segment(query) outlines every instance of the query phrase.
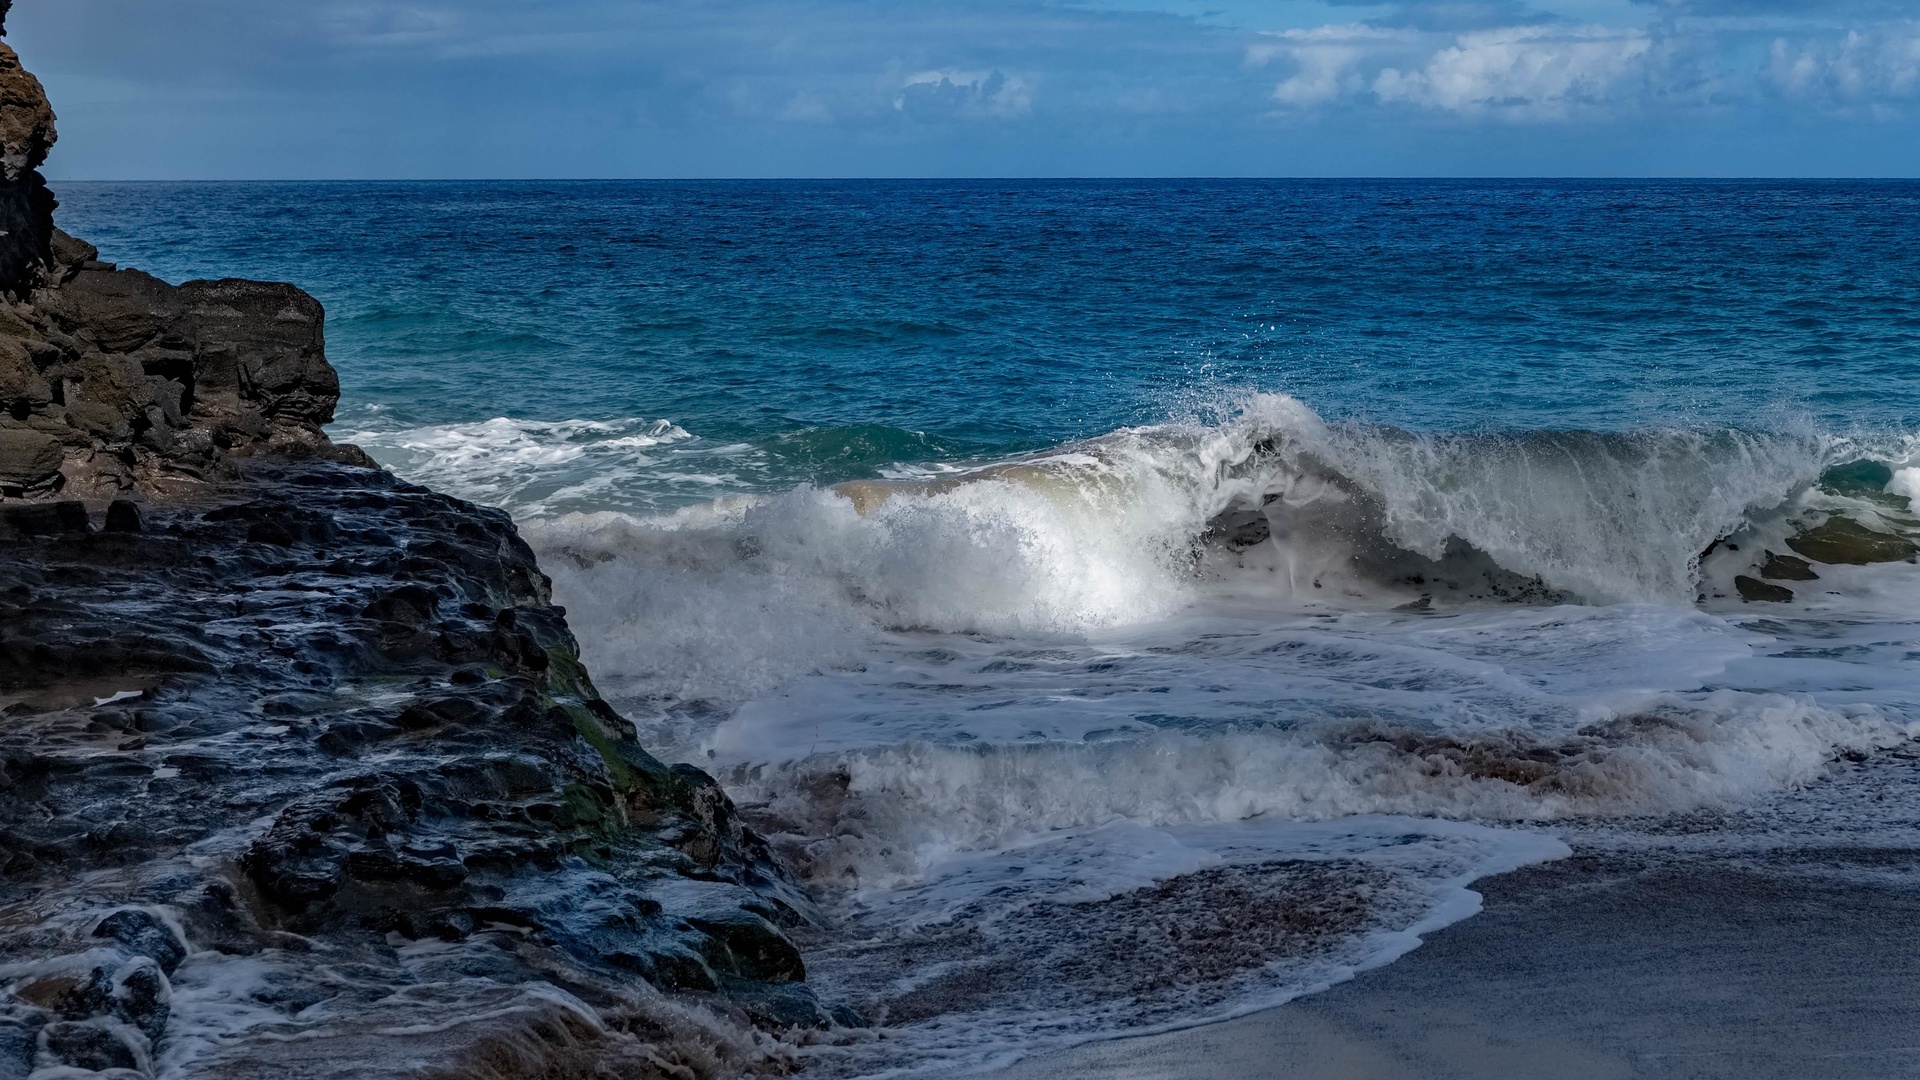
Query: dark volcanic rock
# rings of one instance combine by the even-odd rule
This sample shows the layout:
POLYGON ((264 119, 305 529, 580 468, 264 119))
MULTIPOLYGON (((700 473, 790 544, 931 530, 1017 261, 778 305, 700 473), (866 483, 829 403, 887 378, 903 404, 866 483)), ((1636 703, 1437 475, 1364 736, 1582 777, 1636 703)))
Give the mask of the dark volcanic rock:
POLYGON ((184 491, 199 483, 233 478, 232 459, 261 452, 324 457, 370 465, 353 447, 335 447, 322 433, 338 397, 338 378, 324 358, 322 308, 313 298, 291 285, 230 280, 172 285, 136 270, 120 270, 92 260, 92 249, 56 231, 51 268, 28 304, 0 314, 0 461, 0 490, 16 496, 59 492, 103 502, 132 488, 184 491))
POLYGON ((190 282, 178 287, 145 273, 99 262, 97 249, 53 227, 54 200, 38 170, 55 140, 54 117, 41 86, 6 46, 0 44, 0 292, 8 302, 0 303, 0 497, 44 497, 62 492, 102 503, 122 492, 232 478, 230 459, 258 452, 328 456, 357 464, 371 464, 353 447, 336 447, 322 434, 338 396, 337 377, 323 356, 323 310, 314 299, 292 285, 234 280, 190 282))
POLYGON ((137 505, 130 500, 122 499, 115 499, 107 507, 105 518, 105 529, 109 532, 139 532, 141 528, 141 519, 137 505))
POLYGON ((1818 579, 1818 575, 1805 560, 1791 556, 1785 556, 1767 551, 1759 574, 1763 579, 1805 581, 1818 579))
MULTIPOLYGON (((436 1015, 481 1017, 553 985, 596 1010, 638 1009, 662 991, 692 992, 715 1010, 780 1025, 829 1022, 803 983, 805 964, 785 933, 807 905, 709 776, 687 766, 666 767, 638 745, 630 725, 597 697, 535 560, 506 517, 399 481, 386 473, 328 463, 257 460, 219 505, 148 505, 140 532, 38 531, 0 548, 0 877, 12 919, 0 932, 0 981, 72 980, 52 1001, 63 1025, 43 1030, 36 1061, 94 1068, 169 1051, 172 981, 196 977, 197 949, 257 960, 289 1005, 261 1020, 260 1039, 235 1038, 217 1059, 251 1073, 277 1061, 305 1003, 329 1000, 325 1031, 386 1023, 395 988, 466 972, 433 1000, 436 1015), (341 964, 354 971, 352 992, 337 983, 341 964), (59 912, 100 911, 81 923, 59 912)), ((305 1062, 303 1075, 372 1075, 378 1067, 343 1050, 338 1069, 305 1062)))
POLYGON ((1744 575, 1734 577, 1735 587, 1742 599, 1751 602, 1789 602, 1795 598, 1792 590, 1744 575))
POLYGON ((16 494, 48 488, 58 480, 60 467, 65 457, 61 441, 42 432, 20 428, 0 428, 0 492, 11 488, 16 494))

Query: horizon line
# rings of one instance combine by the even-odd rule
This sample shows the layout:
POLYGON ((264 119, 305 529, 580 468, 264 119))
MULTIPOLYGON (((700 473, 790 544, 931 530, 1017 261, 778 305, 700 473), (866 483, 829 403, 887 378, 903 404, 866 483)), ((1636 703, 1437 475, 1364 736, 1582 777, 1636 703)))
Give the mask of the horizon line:
POLYGON ((693 176, 574 176, 528 177, 503 176, 383 177, 324 177, 64 178, 47 180, 47 184, 428 184, 451 183, 758 183, 869 182, 996 183, 1029 182, 1138 183, 1307 181, 1312 182, 1587 182, 1920 182, 1920 175, 1798 175, 1614 174, 1610 175, 1532 174, 1447 175, 1427 174, 1282 175, 1232 174, 1182 175, 1083 175, 1049 174, 990 176, 912 175, 693 176))

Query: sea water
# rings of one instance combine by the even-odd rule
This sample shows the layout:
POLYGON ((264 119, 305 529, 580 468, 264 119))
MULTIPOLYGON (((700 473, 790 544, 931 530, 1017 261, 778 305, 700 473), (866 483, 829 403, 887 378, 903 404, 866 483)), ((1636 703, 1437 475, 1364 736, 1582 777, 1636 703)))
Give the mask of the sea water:
MULTIPOLYGON (((1920 488, 1920 185, 1899 182, 956 182, 64 185, 61 221, 112 259, 176 280, 228 274, 298 282, 323 301, 345 396, 334 431, 407 477, 512 511, 539 552, 600 686, 662 756, 711 770, 816 898, 804 936, 812 982, 874 1020, 878 1037, 828 1038, 804 1051, 822 1073, 981 1067, 1040 1046, 1203 1021, 1287 1000, 1401 955, 1425 931, 1477 910, 1470 883, 1658 815, 1739 814, 1850 783, 1852 763, 1907 746, 1920 731, 1920 572, 1909 555, 1920 488), (1886 560, 1792 562, 1823 527, 1864 531, 1886 560)), ((1875 791, 1891 822, 1915 804, 1898 782, 1875 791)))

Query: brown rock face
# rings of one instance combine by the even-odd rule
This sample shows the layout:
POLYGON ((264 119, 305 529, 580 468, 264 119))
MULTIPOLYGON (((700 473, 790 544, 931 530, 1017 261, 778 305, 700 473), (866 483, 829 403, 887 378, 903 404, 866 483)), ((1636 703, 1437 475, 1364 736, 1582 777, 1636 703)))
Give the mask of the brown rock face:
POLYGON ((10 486, 28 489, 41 487, 53 481, 65 456, 58 440, 41 432, 22 429, 0 429, 0 486, 10 486))
POLYGON ((55 117, 43 88, 37 78, 23 68, 19 58, 11 47, 0 44, 0 174, 10 181, 17 180, 27 172, 42 165, 56 139, 55 117))
POLYGON ((324 355, 323 312, 317 300, 291 285, 230 280, 172 285, 148 274, 99 262, 97 249, 53 227, 54 200, 38 171, 55 140, 54 116, 41 85, 10 48, 0 43, 0 499, 64 495, 104 501, 135 487, 154 491, 228 475, 227 459, 264 450, 369 463, 356 449, 334 447, 320 430, 331 419, 340 388, 324 355))
MULTIPOLYGON (((56 138, 54 115, 40 82, 21 66, 18 56, 11 48, 0 42, 0 290, 22 295, 37 269, 50 260, 48 245, 53 229, 52 216, 56 203, 37 169, 44 162, 56 138)), ((0 23, 4 20, 5 6, 0 6, 0 23)))
POLYGON ((365 464, 357 450, 332 446, 320 428, 331 420, 339 391, 337 376, 324 357, 323 309, 311 296, 290 285, 229 279, 175 286, 150 275, 101 263, 92 247, 55 229, 48 242, 50 260, 27 302, 0 309, 0 433, 11 432, 12 453, 0 462, 0 497, 76 496, 102 502, 130 489, 160 490, 229 475, 228 458, 264 451, 333 457, 365 464), (48 440, 57 445, 59 460, 48 472, 48 440))

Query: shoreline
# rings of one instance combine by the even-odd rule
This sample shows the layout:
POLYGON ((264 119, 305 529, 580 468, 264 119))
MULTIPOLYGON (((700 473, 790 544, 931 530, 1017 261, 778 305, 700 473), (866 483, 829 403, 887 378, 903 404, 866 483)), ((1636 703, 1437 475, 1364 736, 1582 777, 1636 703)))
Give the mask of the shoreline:
POLYGON ((1482 879, 1473 887, 1485 897, 1482 912, 1441 929, 1399 960, 1283 1006, 1212 1025, 1103 1042, 1037 1055, 991 1075, 1004 1080, 1203 1080, 1284 1075, 1293 1080, 1500 1080, 1539 1075, 1571 1080, 1637 1077, 1875 1077, 1920 1075, 1920 1039, 1912 1036, 1911 1016, 1920 1003, 1920 955, 1908 940, 1920 923, 1920 887, 1874 876, 1888 868, 1920 869, 1920 851, 1892 846, 1734 854, 1618 853, 1577 846, 1573 857, 1482 879))

